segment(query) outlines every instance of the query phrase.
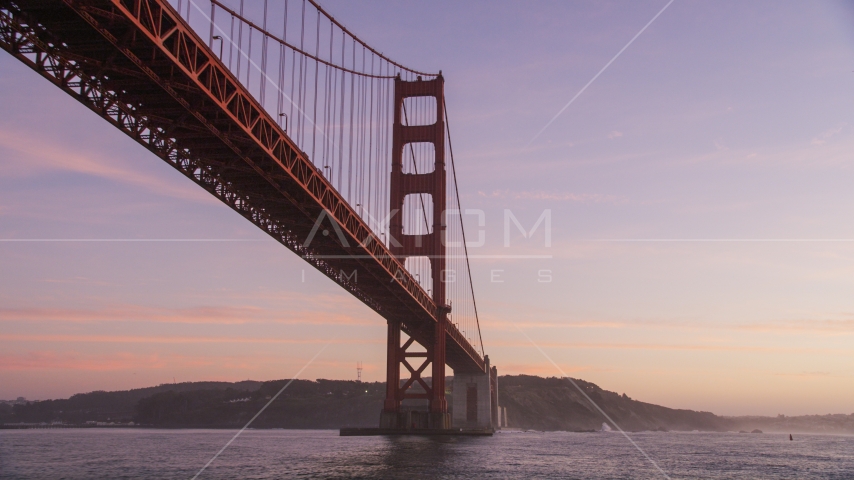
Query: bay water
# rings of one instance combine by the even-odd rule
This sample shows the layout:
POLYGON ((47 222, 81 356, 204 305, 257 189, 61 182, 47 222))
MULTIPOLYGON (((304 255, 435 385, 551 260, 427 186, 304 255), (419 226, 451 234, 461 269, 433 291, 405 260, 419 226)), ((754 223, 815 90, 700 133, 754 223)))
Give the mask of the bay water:
MULTIPOLYGON (((854 436, 796 434, 791 442, 787 434, 767 434, 660 432, 629 433, 630 438, 649 458, 618 432, 577 433, 557 432, 500 432, 492 437, 340 437, 335 430, 246 430, 200 475, 199 479, 354 478, 566 478, 589 479, 669 478, 749 479, 762 478, 787 479, 854 479, 854 436)), ((0 430, 0 479, 133 479, 137 478, 190 479, 234 436, 234 430, 91 429, 68 429, 0 430)))

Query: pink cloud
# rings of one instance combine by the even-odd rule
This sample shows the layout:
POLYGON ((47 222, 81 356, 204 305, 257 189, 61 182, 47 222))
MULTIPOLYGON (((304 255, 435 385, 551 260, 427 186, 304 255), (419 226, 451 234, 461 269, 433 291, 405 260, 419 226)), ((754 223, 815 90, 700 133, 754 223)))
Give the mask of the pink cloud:
POLYGON ((235 344, 354 344, 358 345, 369 344, 384 344, 385 340, 345 339, 307 338, 236 337, 232 336, 213 337, 199 336, 159 336, 74 334, 0 334, 0 341, 17 342, 50 342, 73 343, 95 343, 176 344, 222 343, 235 344))
MULTIPOLYGON (((541 363, 502 363, 500 367, 502 375, 517 375, 522 374, 544 376, 542 377, 559 376, 560 372, 550 362, 543 362, 541 363)), ((595 369, 585 366, 570 366, 562 365, 561 369, 566 373, 574 376, 582 372, 599 371, 604 371, 604 369, 595 369)))
POLYGON ((240 324, 259 323, 370 326, 382 325, 383 320, 378 317, 372 319, 355 317, 351 314, 307 310, 282 312, 287 308, 263 308, 255 306, 207 306, 180 308, 161 308, 132 305, 122 305, 95 309, 19 307, 21 308, 0 308, 0 322, 6 321, 61 322, 84 323, 114 321, 135 321, 165 323, 206 324, 240 324))
POLYGON ((811 145, 821 145, 825 144, 828 140, 842 132, 846 125, 845 124, 841 125, 841 126, 827 130, 818 135, 811 140, 811 145))
MULTIPOLYGON (((697 344, 610 343, 589 343, 577 342, 573 343, 551 342, 537 342, 538 346, 544 348, 613 350, 646 350, 669 351, 713 351, 763 353, 779 353, 802 354, 835 353, 847 356, 854 355, 854 351, 841 349, 769 347, 746 345, 697 344)), ((493 347, 533 347, 531 343, 523 340, 492 340, 489 344, 493 347)))
POLYGON ((491 192, 485 192, 479 191, 478 195, 482 197, 493 198, 519 200, 539 200, 568 201, 582 203, 625 203, 626 199, 614 195, 562 192, 526 191, 495 190, 491 192))
MULTIPOLYGON (((173 182, 147 174, 141 171, 124 168, 117 161, 103 158, 91 152, 78 152, 68 151, 67 145, 58 146, 44 138, 36 138, 22 132, 4 129, 0 125, 0 148, 5 148, 27 157, 26 161, 16 162, 12 168, 16 168, 19 175, 40 170, 60 170, 84 174, 108 179, 114 181, 132 185, 161 195, 204 203, 218 203, 218 201, 206 192, 189 184, 177 185, 173 182)), ((156 160, 152 154, 152 161, 156 160)))
POLYGON ((126 353, 120 353, 109 355, 83 355, 75 353, 60 354, 55 352, 45 351, 39 351, 22 354, 0 355, 0 371, 39 370, 78 370, 100 372, 126 370, 144 365, 148 368, 161 368, 167 366, 166 362, 157 355, 137 355, 126 353))

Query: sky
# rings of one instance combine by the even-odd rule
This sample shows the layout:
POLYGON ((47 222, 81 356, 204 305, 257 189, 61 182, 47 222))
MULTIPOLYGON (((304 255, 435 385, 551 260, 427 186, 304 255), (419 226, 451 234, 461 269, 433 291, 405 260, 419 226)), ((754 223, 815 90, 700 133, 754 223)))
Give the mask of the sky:
MULTIPOLYGON (((485 212, 485 226, 469 225, 472 237, 482 230, 486 244, 473 251, 472 268, 485 350, 501 374, 570 375, 649 403, 733 415, 854 413, 854 93, 854 7, 845 2, 675 0, 540 136, 536 134, 667 4, 667 0, 596 2, 359 2, 321 1, 338 20, 386 55, 418 70, 443 71, 462 205, 485 212), (507 210, 528 231, 544 213, 551 219, 550 239, 542 226, 526 239, 512 223, 505 242, 507 210)), ((127 389, 181 381, 290 378, 324 347, 302 378, 355 379, 358 360, 364 364, 363 380, 384 381, 385 321, 223 204, 4 52, 0 63, 0 398, 55 399, 86 391, 127 389), (28 239, 126 239, 120 242, 18 241, 28 239)))

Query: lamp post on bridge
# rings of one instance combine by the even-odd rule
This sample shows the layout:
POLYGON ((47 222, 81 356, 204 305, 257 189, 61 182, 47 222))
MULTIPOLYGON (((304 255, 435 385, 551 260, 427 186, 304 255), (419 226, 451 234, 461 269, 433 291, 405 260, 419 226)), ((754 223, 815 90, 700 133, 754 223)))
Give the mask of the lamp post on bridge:
POLYGON ((219 40, 220 42, 220 52, 219 57, 220 61, 222 61, 223 45, 224 42, 223 41, 222 37, 218 35, 216 35, 211 38, 214 40, 219 40))

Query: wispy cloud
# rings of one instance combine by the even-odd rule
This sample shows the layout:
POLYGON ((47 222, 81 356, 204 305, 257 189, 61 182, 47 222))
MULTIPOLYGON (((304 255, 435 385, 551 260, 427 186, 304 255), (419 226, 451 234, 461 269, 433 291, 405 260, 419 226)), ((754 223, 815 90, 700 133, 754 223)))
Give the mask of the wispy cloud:
POLYGON ((76 353, 61 353, 46 351, 39 351, 20 354, 0 354, 0 371, 41 370, 76 370, 98 372, 120 371, 137 368, 143 366, 148 369, 167 367, 170 363, 157 354, 141 355, 127 353, 88 355, 76 353))
MULTIPOLYGON (((778 353, 801 354, 837 354, 845 356, 854 356, 854 350, 846 349, 768 346, 748 345, 704 344, 699 343, 689 344, 638 343, 564 342, 537 342, 542 348, 616 350, 682 351, 738 352, 751 353, 778 353)), ((524 348, 530 345, 522 340, 492 340, 489 344, 493 347, 505 347, 524 348)))
POLYGON ((566 319, 542 320, 542 316, 561 316, 552 312, 540 316, 535 320, 528 321, 523 318, 514 322, 504 318, 496 318, 486 314, 482 322, 492 330, 515 331, 515 325, 522 325, 527 329, 623 329, 628 331, 637 330, 659 330, 691 332, 716 331, 773 333, 778 335, 805 334, 822 335, 833 334, 854 334, 854 319, 806 319, 798 320, 786 319, 746 323, 723 322, 716 319, 683 318, 679 319, 566 319))
POLYGON ((478 196, 486 198, 511 199, 514 200, 536 200, 565 201, 583 203, 625 203, 627 200, 623 197, 613 195, 565 192, 530 191, 495 190, 491 192, 478 191, 478 196))
POLYGON ((800 372, 775 373, 772 375, 779 376, 789 377, 810 378, 816 378, 829 377, 834 376, 831 372, 825 371, 802 371, 800 372))
MULTIPOLYGON (((509 362, 501 364, 501 373, 505 375, 517 375, 521 374, 545 376, 553 375, 554 366, 550 363, 518 363, 509 362)), ((566 372, 575 375, 579 375, 583 373, 612 371, 610 369, 578 365, 568 366, 562 365, 562 369, 566 372)))
MULTIPOLYGON (((0 371, 6 372, 21 371, 49 371, 53 370, 89 373, 125 371, 129 373, 146 371, 200 369, 207 371, 203 378, 212 381, 237 381, 246 379, 248 374, 253 374, 268 378, 281 378, 279 370, 283 362, 305 361, 301 358, 286 357, 255 352, 250 355, 226 355, 219 353, 208 355, 195 355, 160 353, 137 354, 124 352, 85 352, 73 351, 59 352, 46 350, 0 354, 0 371)), ((318 366, 324 366, 328 368, 341 368, 340 362, 318 362, 318 366)), ((138 386, 151 386, 147 382, 138 386)))
POLYGON ((832 334, 854 334, 854 319, 816 319, 814 320, 783 320, 776 322, 766 322, 743 325, 732 326, 733 329, 747 331, 773 333, 779 333, 802 334, 809 333, 832 334))
POLYGON ((330 340, 326 338, 299 338, 220 336, 165 336, 105 335, 83 334, 0 334, 0 341, 22 342, 99 343, 114 344, 118 343, 133 344, 208 344, 212 343, 239 344, 322 344, 330 343, 341 344, 385 344, 384 340, 348 339, 330 340))
POLYGON ((844 130, 847 125, 843 124, 838 127, 827 130, 814 137, 811 142, 812 145, 822 145, 826 143, 830 139, 835 136, 839 134, 844 130))
POLYGON ((499 330, 516 331, 516 324, 522 325, 527 329, 551 329, 574 328, 578 329, 589 328, 600 329, 604 328, 609 329, 634 328, 647 328, 649 325, 645 323, 624 321, 571 320, 563 321, 546 321, 536 320, 530 321, 522 320, 515 322, 504 319, 492 319, 486 314, 483 319, 485 324, 488 324, 490 330, 499 330))
POLYGON ((81 323, 112 322, 146 322, 196 324, 246 324, 255 323, 372 326, 381 324, 381 319, 374 320, 342 312, 316 311, 309 309, 295 311, 291 309, 279 308, 267 308, 255 306, 206 306, 179 308, 161 308, 132 305, 122 305, 95 309, 75 308, 40 308, 36 307, 0 308, 0 322, 22 321, 33 322, 58 322, 81 323))
MULTIPOLYGON (((206 203, 217 203, 218 201, 202 190, 190 184, 178 185, 172 181, 122 166, 116 159, 103 158, 97 154, 87 151, 69 151, 67 143, 60 146, 45 138, 35 137, 23 132, 10 130, 0 126, 0 147, 27 157, 17 162, 5 162, 4 169, 20 175, 31 174, 35 172, 55 170, 71 172, 103 178, 144 189, 154 193, 180 199, 206 203)), ((151 161, 160 161, 152 156, 151 161)))
POLYGON ((783 142, 739 148, 730 148, 720 139, 713 141, 710 150, 704 153, 681 156, 664 155, 656 162, 663 167, 712 164, 742 169, 746 167, 800 168, 850 168, 851 139, 847 136, 841 141, 830 142, 829 139, 850 130, 846 125, 823 132, 815 137, 808 143, 803 139, 787 144, 783 142))

